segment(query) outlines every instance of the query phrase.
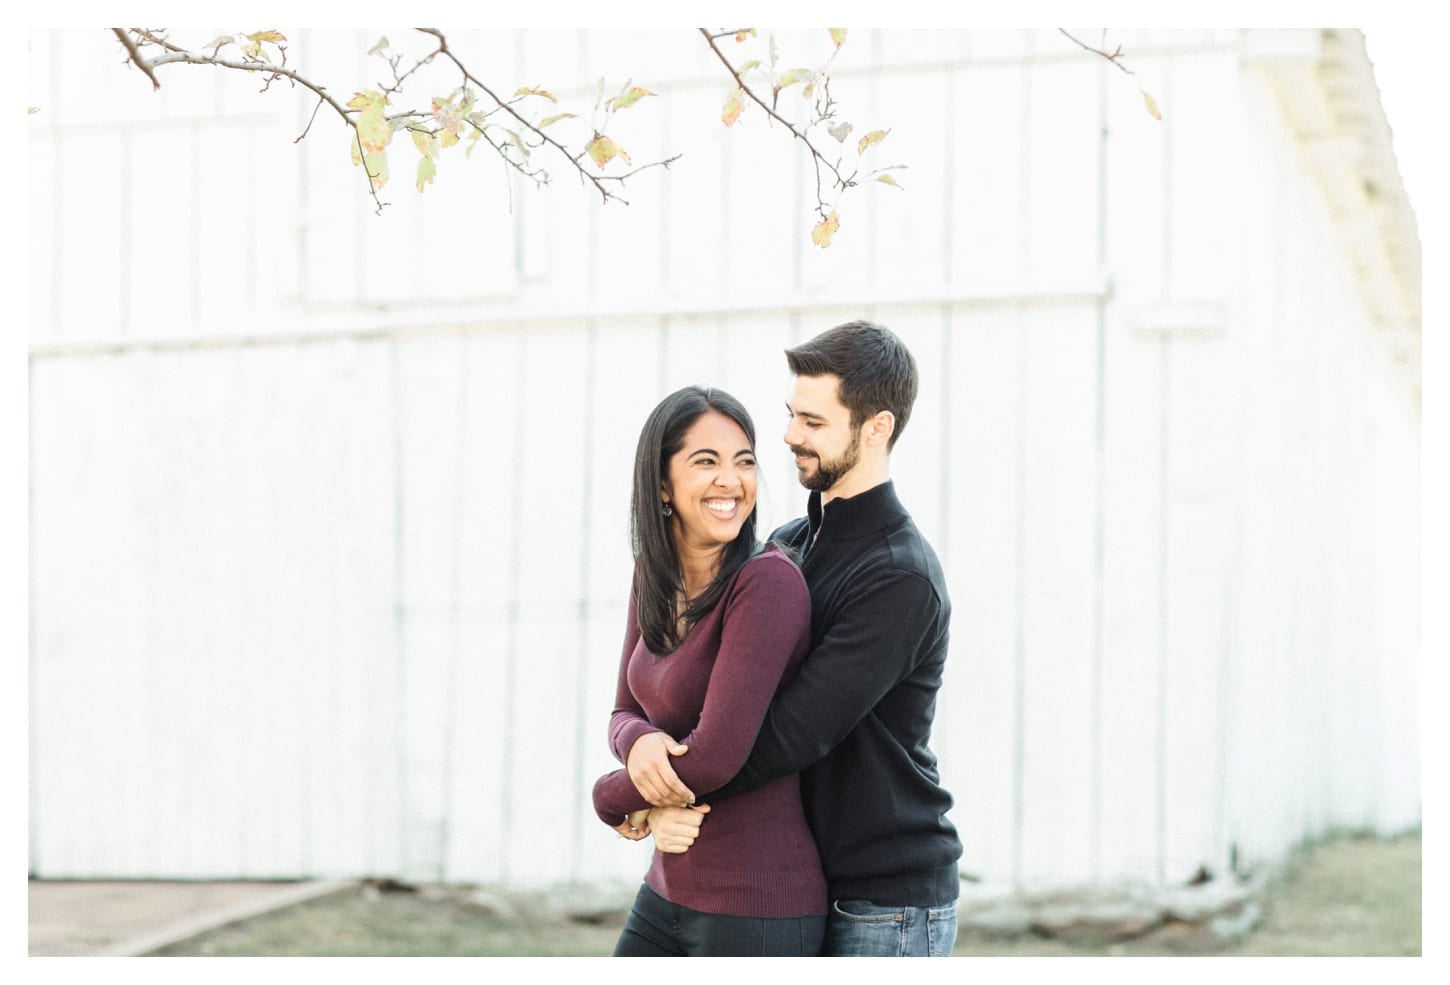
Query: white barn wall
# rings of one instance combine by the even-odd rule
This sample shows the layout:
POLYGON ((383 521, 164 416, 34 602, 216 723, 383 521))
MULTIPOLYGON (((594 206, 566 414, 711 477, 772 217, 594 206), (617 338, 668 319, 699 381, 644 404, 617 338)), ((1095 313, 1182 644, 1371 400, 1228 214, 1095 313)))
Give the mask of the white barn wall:
MULTIPOLYGON (((43 877, 277 878, 363 875, 523 886, 635 879, 646 852, 619 843, 588 809, 592 778, 614 765, 605 747, 628 585, 628 478, 639 424, 660 396, 686 383, 709 382, 739 395, 756 416, 763 464, 762 533, 800 510, 803 497, 781 448, 784 347, 850 317, 876 317, 906 338, 922 366, 923 392, 894 462, 903 497, 942 556, 954 600, 953 647, 934 737, 972 878, 1025 891, 1083 884, 1167 884, 1278 859, 1297 841, 1340 828, 1394 832, 1419 823, 1416 734, 1418 420, 1387 371, 1330 218, 1267 79, 1244 67, 1239 34, 1134 34, 1123 42, 1167 115, 1152 121, 1129 82, 1050 32, 854 32, 841 56, 838 98, 863 126, 891 125, 908 192, 869 188, 846 197, 837 244, 820 252, 806 238, 814 180, 807 163, 757 118, 730 132, 716 122, 725 89, 701 43, 561 30, 460 36, 501 74, 577 96, 603 71, 655 88, 618 136, 638 162, 683 147, 681 162, 631 179, 624 208, 561 176, 543 191, 495 178, 493 161, 445 159, 437 183, 416 195, 407 152, 396 152, 384 216, 373 216, 337 125, 321 117, 299 145, 313 103, 199 69, 167 68, 160 94, 116 65, 105 32, 35 34, 33 63, 48 115, 33 124, 31 245, 32 873, 43 877), (80 95, 98 83, 114 96, 101 116, 80 95)), ((304 31, 292 51, 320 74, 351 76, 377 32, 304 31)), ((818 44, 813 34, 789 34, 782 51, 818 44)))

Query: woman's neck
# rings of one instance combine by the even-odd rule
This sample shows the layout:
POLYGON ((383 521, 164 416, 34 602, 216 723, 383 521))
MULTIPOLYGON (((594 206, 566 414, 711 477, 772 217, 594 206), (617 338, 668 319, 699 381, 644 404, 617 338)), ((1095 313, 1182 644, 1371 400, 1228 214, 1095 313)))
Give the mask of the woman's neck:
POLYGON ((718 570, 723 550, 723 545, 716 545, 704 550, 692 549, 686 544, 678 543, 677 548, 680 559, 686 601, 694 598, 706 589, 718 570))

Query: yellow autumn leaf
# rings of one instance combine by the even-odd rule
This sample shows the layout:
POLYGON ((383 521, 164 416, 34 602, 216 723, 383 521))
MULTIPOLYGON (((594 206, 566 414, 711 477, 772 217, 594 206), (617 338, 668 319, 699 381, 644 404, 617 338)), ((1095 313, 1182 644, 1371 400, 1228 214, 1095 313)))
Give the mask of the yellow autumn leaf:
POLYGON ((650 90, 637 86, 632 86, 624 93, 610 101, 611 110, 617 110, 628 108, 646 96, 657 95, 650 90))
POLYGON ((381 150, 367 153, 364 158, 364 164, 368 173, 371 185, 374 191, 380 190, 388 181, 388 164, 386 152, 381 150))
POLYGON ((413 142, 420 153, 427 157, 432 157, 438 153, 437 143, 433 135, 422 130, 412 130, 411 133, 413 142))
POLYGON ((419 160, 416 178, 416 187, 420 193, 424 191, 425 185, 433 182, 436 175, 436 162, 430 157, 425 156, 419 160))
POLYGON ((1149 113, 1156 119, 1161 121, 1162 117, 1155 99, 1151 94, 1144 90, 1142 94, 1144 98, 1146 107, 1149 113))
POLYGON ((738 43, 742 43, 749 38, 757 35, 757 29, 751 28, 737 31, 735 35, 735 39, 738 43))
POLYGON ((858 154, 863 153, 868 148, 882 141, 889 134, 890 129, 872 131, 862 137, 858 143, 858 154))
POLYGON ((538 87, 521 87, 514 92, 515 97, 530 95, 540 96, 546 98, 552 102, 557 102, 556 97, 546 90, 538 87))
POLYGON ((267 30, 245 35, 248 39, 254 42, 267 42, 276 43, 288 40, 280 32, 273 30, 267 30))
POLYGON ((386 98, 382 93, 374 90, 356 92, 347 104, 347 108, 362 110, 376 104, 386 104, 386 98))
POLYGON ((545 128, 562 119, 571 118, 576 118, 576 114, 565 112, 550 116, 540 121, 538 125, 539 130, 545 128))
MULTIPOLYGON (((622 155, 622 151, 614 141, 606 136, 597 133, 594 139, 587 145, 586 151, 597 166, 601 169, 616 156, 622 155)), ((623 156, 625 160, 629 160, 627 156, 623 156)))
POLYGON ((460 138, 458 132, 451 130, 444 130, 438 135, 440 143, 442 149, 446 149, 455 145, 459 142, 460 138))
POLYGON ((744 109, 743 88, 737 87, 723 107, 721 119, 725 126, 732 126, 739 118, 744 109))
POLYGON ((837 48, 841 47, 846 39, 847 33, 847 29, 843 28, 829 28, 829 33, 834 43, 837 48))
POLYGON ((894 177, 888 174, 878 176, 873 180, 900 189, 901 187, 894 178, 894 177))
POLYGON ((385 148, 391 141, 393 129, 385 116, 382 102, 376 102, 362 110, 357 121, 358 134, 365 151, 379 151, 385 148))
POLYGON ((799 68, 787 72, 781 77, 776 87, 777 92, 796 84, 810 81, 816 74, 813 69, 799 68))
POLYGON ((829 216, 816 225, 812 230, 811 235, 812 242, 823 249, 829 246, 832 238, 839 228, 839 217, 836 211, 832 211, 829 216))

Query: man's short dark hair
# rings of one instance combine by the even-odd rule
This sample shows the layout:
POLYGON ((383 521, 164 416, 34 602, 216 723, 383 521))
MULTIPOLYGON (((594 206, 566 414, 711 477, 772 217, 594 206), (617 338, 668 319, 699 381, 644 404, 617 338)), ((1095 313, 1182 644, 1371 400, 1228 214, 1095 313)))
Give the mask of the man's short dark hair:
POLYGON ((888 442, 888 452, 906 427, 918 390, 918 371, 914 358, 899 338, 884 327, 862 319, 834 327, 796 347, 785 350, 791 372, 797 376, 818 376, 832 374, 840 378, 838 399, 851 411, 851 427, 858 428, 869 418, 883 410, 890 411, 896 420, 894 430, 888 442))

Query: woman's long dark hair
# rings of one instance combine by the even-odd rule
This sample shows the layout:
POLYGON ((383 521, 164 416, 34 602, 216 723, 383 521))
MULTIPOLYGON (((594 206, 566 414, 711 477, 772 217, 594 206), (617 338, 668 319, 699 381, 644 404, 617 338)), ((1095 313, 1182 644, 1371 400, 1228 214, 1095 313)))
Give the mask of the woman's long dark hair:
MULTIPOLYGON (((692 385, 669 395, 655 407, 642 429, 637 448, 631 504, 631 537, 636 567, 635 593, 637 617, 644 643, 655 655, 665 655, 677 648, 683 637, 678 628, 677 599, 684 590, 683 570, 669 520, 662 512, 661 490, 669 475, 669 461, 682 447, 686 433, 700 417, 712 410, 725 415, 742 428, 753 450, 756 438, 753 423, 743 404, 722 390, 692 385)), ((753 508, 735 540, 724 546, 718 568, 708 587, 688 604, 683 614, 685 632, 718 604, 732 575, 758 551, 753 508)))

